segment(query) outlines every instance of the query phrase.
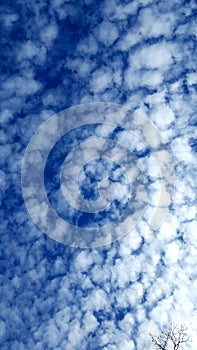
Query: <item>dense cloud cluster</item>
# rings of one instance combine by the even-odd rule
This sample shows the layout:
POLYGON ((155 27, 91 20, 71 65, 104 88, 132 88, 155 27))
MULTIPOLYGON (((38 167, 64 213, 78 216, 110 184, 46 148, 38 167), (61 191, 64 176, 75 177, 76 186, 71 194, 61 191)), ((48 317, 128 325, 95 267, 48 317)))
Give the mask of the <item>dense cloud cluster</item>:
POLYGON ((196 149, 196 88, 197 84, 196 65, 196 28, 195 17, 197 9, 195 0, 158 1, 154 0, 127 1, 123 0, 79 0, 24 1, 18 0, 13 4, 5 1, 1 4, 2 40, 4 45, 2 62, 1 113, 0 139, 1 143, 0 197, 1 203, 1 285, 0 328, 1 350, 20 349, 113 350, 150 349, 148 332, 156 333, 170 322, 187 323, 193 340, 185 349, 194 349, 196 344, 197 320, 197 274, 196 270, 197 258, 195 177, 196 149), (37 128, 54 114, 73 105, 98 101, 124 104, 144 114, 158 129, 172 157, 175 175, 173 201, 169 209, 169 214, 158 230, 150 232, 146 218, 142 219, 130 234, 106 247, 85 250, 62 245, 46 236, 34 224, 25 207, 21 186, 21 167, 26 146, 37 128))

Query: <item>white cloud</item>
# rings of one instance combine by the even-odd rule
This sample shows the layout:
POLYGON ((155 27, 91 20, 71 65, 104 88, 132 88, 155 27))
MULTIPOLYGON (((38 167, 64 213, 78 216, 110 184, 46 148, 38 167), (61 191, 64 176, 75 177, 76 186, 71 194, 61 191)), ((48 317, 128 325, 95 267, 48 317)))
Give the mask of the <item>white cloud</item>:
POLYGON ((169 127, 172 122, 174 122, 175 118, 173 111, 169 106, 167 106, 160 104, 160 106, 155 106, 152 111, 151 114, 152 119, 156 124, 157 125, 159 130, 165 129, 169 127))
POLYGON ((120 343, 120 348, 126 350, 130 350, 135 349, 135 345, 133 341, 131 340, 125 340, 120 343))
POLYGON ((98 49, 98 45, 96 40, 93 35, 89 35, 88 37, 80 41, 78 45, 77 44, 77 49, 79 53, 87 54, 91 54, 93 55, 97 53, 98 49))
POLYGON ((53 324, 49 324, 47 328, 45 336, 46 336, 47 341, 47 345, 52 348, 57 348, 59 344, 60 336, 59 332, 56 326, 52 323, 53 324))
POLYGON ((180 257, 179 250, 179 246, 178 242, 175 241, 167 245, 166 249, 165 254, 166 263, 168 264, 177 263, 177 262, 180 257))
POLYGON ((172 62, 172 57, 170 49, 167 43, 163 42, 160 42, 155 44, 143 46, 143 47, 136 50, 134 54, 130 54, 130 58, 129 60, 130 64, 134 69, 138 69, 143 67, 146 68, 154 69, 156 68, 160 68, 161 72, 168 68, 172 62))
POLYGON ((188 85, 192 85, 190 86, 195 85, 197 84, 197 76, 195 72, 191 72, 193 73, 188 73, 187 75, 187 79, 188 85))
POLYGON ((83 333, 81 329, 79 320, 75 319, 70 325, 70 329, 68 335, 68 340, 72 349, 73 347, 74 349, 80 346, 80 344, 83 338, 83 333))
POLYGON ((49 47, 51 46, 53 42, 56 38, 58 34, 58 28, 55 23, 52 23, 46 26, 47 27, 42 28, 41 33, 41 39, 44 45, 47 45, 45 46, 49 47))
POLYGON ((87 334, 91 333, 89 332, 94 332, 99 325, 99 323, 98 323, 96 318, 95 317, 92 313, 88 311, 84 316, 83 319, 83 324, 86 335, 87 334))
MULTIPOLYGON (((89 8, 83 13, 80 3, 74 6, 71 1, 55 0, 49 3, 49 11, 45 12, 45 2, 35 5, 31 2, 27 6, 19 1, 24 17, 10 11, 2 16, 5 32, 24 38, 15 42, 12 38, 5 52, 9 73, 3 77, 1 122, 6 131, 0 132, 1 142, 1 166, 7 166, 0 173, 0 182, 3 203, 5 194, 7 209, 1 209, 2 219, 0 223, 1 231, 5 233, 2 240, 2 251, 8 278, 1 277, 1 288, 2 300, 0 332, 6 348, 42 350, 44 348, 68 350, 88 349, 94 344, 107 350, 146 349, 150 347, 148 332, 160 332, 168 322, 188 322, 194 343, 185 348, 189 350, 195 345, 197 328, 196 303, 197 298, 196 267, 197 246, 196 227, 195 155, 189 144, 189 139, 194 137, 196 92, 195 56, 193 43, 196 33, 193 12, 195 8, 195 1, 183 5, 180 1, 156 3, 148 0, 131 2, 115 0, 105 1, 96 11, 89 0, 83 1, 89 8), (62 106, 100 100, 124 103, 136 109, 141 108, 155 124, 166 141, 173 156, 175 175, 175 190, 171 211, 159 229, 153 232, 143 218, 130 233, 119 241, 105 248, 81 250, 63 246, 42 234, 32 223, 21 200, 20 172, 24 147, 38 126, 62 106), (43 85, 39 81, 40 65, 46 63, 43 85), (66 20, 77 30, 66 29, 64 38, 60 41, 66 20), (56 37, 65 53, 62 57, 56 50, 56 37), (45 90, 45 83, 59 85, 45 90), (14 32, 15 26, 22 29, 14 32), (70 68, 70 77, 65 71, 70 68)), ((108 137, 112 130, 98 126, 97 135, 108 137)), ((148 164, 153 176, 157 177, 157 172, 149 158, 148 164)), ((47 220, 44 206, 39 219, 47 220)), ((157 144, 157 140, 150 136, 150 142, 157 144)), ((143 149, 140 142, 135 146, 139 150, 143 149)), ((35 154, 38 163, 40 154, 35 154)), ((48 141, 40 140, 41 145, 48 141)))
POLYGON ((115 25, 107 21, 103 21, 98 27, 95 32, 96 36, 100 42, 104 44, 105 46, 109 46, 113 44, 114 42, 118 37, 119 36, 118 29, 115 25))
POLYGON ((12 13, 14 14, 5 14, 1 16, 3 20, 4 25, 9 28, 10 27, 18 20, 18 14, 12 13))
POLYGON ((18 96, 24 96, 33 94, 38 91, 41 87, 41 84, 34 79, 33 78, 29 78, 25 79, 24 77, 20 76, 14 76, 16 77, 8 78, 4 83, 4 88, 6 92, 6 93, 10 95, 15 94, 18 96))
POLYGON ((76 261, 76 269, 79 269, 81 271, 87 271, 90 266, 93 262, 91 255, 89 254, 85 251, 83 252, 82 252, 77 256, 76 261))
POLYGON ((139 19, 140 23, 140 30, 142 34, 143 35, 151 37, 160 37, 158 36, 163 35, 167 36, 170 35, 174 26, 175 18, 173 14, 171 13, 167 13, 158 15, 154 8, 152 9, 149 7, 145 7, 140 13, 139 19))
POLYGON ((162 83, 163 79, 162 74, 158 71, 152 70, 154 71, 150 71, 146 72, 143 74, 141 84, 147 86, 154 87, 158 88, 161 83, 162 83))
POLYGON ((135 14, 138 7, 138 6, 137 2, 134 2, 126 4, 120 4, 120 2, 115 0, 111 0, 110 2, 106 0, 105 3, 104 8, 104 12, 108 18, 115 21, 116 20, 123 20, 127 19, 130 16, 135 14))
POLYGON ((21 45, 20 46, 18 49, 18 53, 17 57, 18 61, 23 61, 23 65, 24 64, 24 60, 29 60, 36 59, 36 62, 40 63, 44 63, 46 58, 46 50, 44 46, 38 45, 36 45, 33 41, 29 40, 28 41, 21 45))
POLYGON ((102 92, 108 88, 109 88, 112 82, 112 77, 110 73, 104 69, 101 68, 101 69, 96 70, 92 75, 90 82, 90 87, 91 91, 97 94, 102 92))
POLYGON ((2 320, 0 320, 0 335, 1 339, 3 339, 6 332, 6 325, 4 321, 2 320))
POLYGON ((172 240, 176 237, 176 230, 177 230, 179 226, 179 222, 177 218, 171 215, 168 215, 165 221, 164 221, 159 229, 158 239, 162 241, 164 241, 168 242, 172 240))
POLYGON ((95 288, 88 297, 84 298, 82 309, 84 310, 88 309, 97 311, 102 310, 106 307, 107 303, 107 297, 105 293, 102 289, 95 288))
MULTIPOLYGON (((184 233, 184 238, 187 243, 192 245, 197 248, 197 244, 196 229, 196 219, 194 219, 194 220, 188 223, 187 225, 187 229, 184 233)), ((195 214, 197 214, 196 212, 195 214)), ((187 219, 187 216, 186 217, 187 219)))
POLYGON ((83 58, 79 58, 70 60, 67 61, 66 66, 73 70, 74 72, 78 72, 77 73, 80 78, 86 78, 91 72, 95 66, 95 63, 84 56, 83 58))
POLYGON ((120 37, 120 39, 117 44, 117 48, 121 49, 122 51, 126 51, 130 50, 130 48, 139 42, 140 42, 141 38, 141 36, 138 31, 134 32, 135 31, 130 31, 132 32, 127 33, 122 37, 120 37))
POLYGON ((183 136, 176 139, 172 142, 172 150, 174 154, 175 157, 180 161, 182 161, 188 163, 192 162, 193 158, 193 156, 191 152, 191 149, 188 143, 187 137, 183 136))

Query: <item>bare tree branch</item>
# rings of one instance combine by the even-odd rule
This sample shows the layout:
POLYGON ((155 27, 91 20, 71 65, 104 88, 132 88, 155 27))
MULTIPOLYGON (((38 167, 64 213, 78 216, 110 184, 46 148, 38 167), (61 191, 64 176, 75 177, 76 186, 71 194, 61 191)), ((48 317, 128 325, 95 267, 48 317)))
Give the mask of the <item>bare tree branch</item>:
POLYGON ((179 328, 178 326, 171 323, 167 329, 161 332, 162 333, 158 336, 154 336, 151 332, 149 335, 151 338, 152 343, 155 349, 160 350, 167 350, 169 345, 173 346, 173 350, 177 350, 183 348, 183 344, 191 341, 188 332, 188 328, 184 325, 182 324, 179 328))

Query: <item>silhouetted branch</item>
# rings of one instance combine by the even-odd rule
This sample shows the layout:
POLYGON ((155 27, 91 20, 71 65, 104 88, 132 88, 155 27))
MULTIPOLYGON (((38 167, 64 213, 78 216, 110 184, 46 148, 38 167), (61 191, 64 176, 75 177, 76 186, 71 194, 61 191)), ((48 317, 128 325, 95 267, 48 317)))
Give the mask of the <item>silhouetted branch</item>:
POLYGON ((179 327, 173 324, 170 324, 170 325, 166 330, 162 331, 160 335, 159 336, 155 336, 151 333, 149 334, 151 338, 152 343, 155 349, 160 350, 167 350, 169 345, 173 346, 173 350, 177 350, 183 348, 183 344, 191 341, 188 332, 188 328, 184 325, 183 324, 179 327))

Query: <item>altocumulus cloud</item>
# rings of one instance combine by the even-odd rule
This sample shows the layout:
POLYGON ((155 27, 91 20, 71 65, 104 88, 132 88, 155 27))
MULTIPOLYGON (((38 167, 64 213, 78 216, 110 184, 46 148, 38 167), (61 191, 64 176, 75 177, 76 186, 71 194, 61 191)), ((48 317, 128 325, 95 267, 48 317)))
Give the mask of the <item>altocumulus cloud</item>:
MULTIPOLYGON (((190 328, 193 342, 184 349, 195 349, 197 326, 197 278, 196 198, 195 194, 196 182, 195 170, 196 156, 196 29, 195 16, 197 8, 195 1, 174 0, 176 1, 135 0, 131 2, 121 0, 103 1, 84 0, 78 1, 51 0, 30 2, 18 0, 13 4, 3 1, 1 5, 2 39, 3 45, 1 103, 1 128, 0 132, 1 148, 0 158, 1 164, 0 178, 1 204, 1 292, 0 333, 2 350, 23 349, 109 350, 150 349, 147 333, 151 331, 156 333, 170 322, 186 322, 190 328), (85 250, 62 245, 46 236, 36 227, 28 214, 23 200, 21 188, 21 166, 26 146, 37 128, 55 113, 73 105, 97 101, 124 104, 144 114, 158 129, 172 156, 175 174, 175 187, 173 201, 169 209, 169 214, 157 230, 150 232, 146 218, 140 221, 130 234, 106 247, 85 250)), ((152 163, 147 161, 146 167, 153 178, 156 171, 152 163)))

